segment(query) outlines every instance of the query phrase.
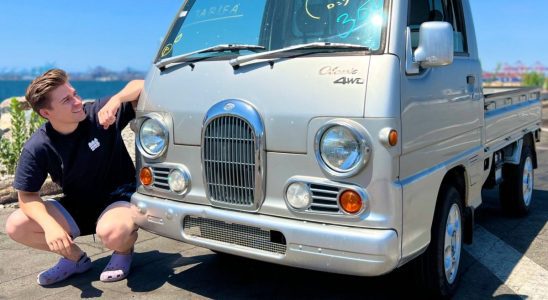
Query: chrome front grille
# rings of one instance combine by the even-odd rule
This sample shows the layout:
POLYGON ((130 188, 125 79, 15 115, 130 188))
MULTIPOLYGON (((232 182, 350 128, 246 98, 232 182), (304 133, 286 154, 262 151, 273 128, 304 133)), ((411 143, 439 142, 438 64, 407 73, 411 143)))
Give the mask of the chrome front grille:
POLYGON ((251 104, 240 100, 225 100, 216 104, 208 110, 204 122, 202 132, 202 159, 204 187, 208 198, 213 206, 225 207, 240 210, 257 211, 264 200, 265 184, 266 157, 264 127, 261 116, 251 104))
POLYGON ((285 254, 287 247, 285 238, 281 232, 266 230, 259 228, 245 225, 230 223, 206 218, 191 216, 185 216, 183 223, 183 229, 185 234, 230 245, 235 245, 269 252, 279 254, 285 254))
POLYGON ((341 212, 338 203, 338 198, 340 191, 339 187, 316 184, 311 184, 309 185, 312 196, 312 202, 308 210, 316 212, 323 212, 336 213, 341 212))
POLYGON ((205 130, 203 150, 204 158, 204 168, 208 192, 211 199, 215 201, 236 205, 249 206, 253 205, 254 200, 255 178, 255 140, 253 131, 246 121, 236 116, 223 116, 212 120, 205 130))

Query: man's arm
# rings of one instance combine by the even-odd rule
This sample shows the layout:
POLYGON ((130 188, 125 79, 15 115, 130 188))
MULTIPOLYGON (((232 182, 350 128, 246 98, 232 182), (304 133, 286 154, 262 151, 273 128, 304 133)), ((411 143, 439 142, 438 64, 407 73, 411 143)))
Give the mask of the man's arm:
POLYGON ((121 104, 127 102, 132 102, 134 108, 135 108, 139 98, 140 94, 144 87, 144 80, 132 80, 119 92, 115 95, 111 97, 109 101, 103 107, 98 113, 99 120, 99 124, 103 126, 106 129, 116 121, 116 114, 121 104))
POLYGON ((71 253, 71 246, 73 242, 70 236, 63 228, 48 212, 45 205, 38 192, 30 192, 18 191, 19 206, 25 215, 39 224, 42 228, 45 234, 46 241, 51 251, 59 254, 65 257, 69 257, 71 253))

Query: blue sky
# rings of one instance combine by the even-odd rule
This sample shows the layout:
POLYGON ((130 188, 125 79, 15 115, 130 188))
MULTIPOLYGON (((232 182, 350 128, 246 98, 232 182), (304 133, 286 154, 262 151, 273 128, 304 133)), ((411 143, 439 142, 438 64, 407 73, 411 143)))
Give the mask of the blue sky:
MULTIPOLYGON (((91 67, 101 65, 114 70, 119 70, 129 67, 141 70, 147 70, 175 14, 184 0, 86 0, 1 0, 0 5, 0 69, 24 69, 51 63, 71 71, 84 71, 91 67)), ((529 66, 538 61, 548 65, 548 0, 511 1, 507 0, 470 0, 475 22, 481 60, 485 70, 494 70, 497 63, 507 62, 512 64, 519 60, 529 66)))

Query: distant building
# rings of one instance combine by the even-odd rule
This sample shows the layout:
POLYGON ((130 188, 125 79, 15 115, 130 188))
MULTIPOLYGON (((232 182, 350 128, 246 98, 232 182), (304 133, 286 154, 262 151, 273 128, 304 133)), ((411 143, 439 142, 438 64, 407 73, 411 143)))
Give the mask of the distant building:
MULTIPOLYGON (((113 71, 101 66, 97 66, 84 72, 69 72, 70 79, 76 81, 128 81, 134 79, 140 79, 144 78, 146 74, 145 72, 129 68, 119 71, 113 71)), ((25 80, 29 81, 50 69, 55 68, 55 65, 50 63, 43 66, 35 67, 30 69, 12 69, 0 68, 0 80, 25 80)))
POLYGON ((513 65, 510 65, 506 63, 502 65, 493 72, 483 72, 483 81, 485 86, 497 87, 500 86, 507 87, 520 86, 522 82, 524 75, 528 73, 535 72, 540 73, 546 75, 548 71, 548 67, 545 67, 541 62, 537 62, 532 66, 528 66, 524 65, 520 60, 513 65))

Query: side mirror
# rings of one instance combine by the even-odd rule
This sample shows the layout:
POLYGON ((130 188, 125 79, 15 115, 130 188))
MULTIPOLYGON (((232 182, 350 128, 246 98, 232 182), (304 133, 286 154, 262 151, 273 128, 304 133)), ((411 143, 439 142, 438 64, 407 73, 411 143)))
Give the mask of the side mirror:
POLYGON ((412 67, 414 69, 408 69, 408 73, 418 73, 418 67, 427 68, 445 66, 451 64, 453 61, 454 50, 453 29, 451 23, 434 21, 432 22, 426 22, 421 25, 419 33, 419 44, 417 49, 411 54, 412 44, 411 46, 412 36, 411 29, 408 28, 407 46, 408 50, 408 55, 407 59, 412 61, 408 61, 408 67, 412 67))

